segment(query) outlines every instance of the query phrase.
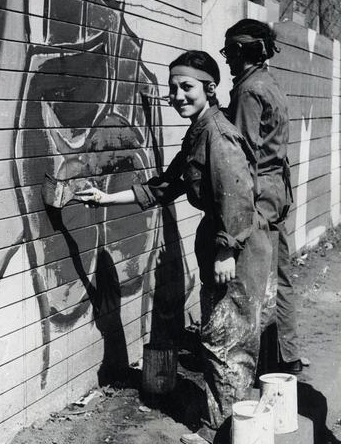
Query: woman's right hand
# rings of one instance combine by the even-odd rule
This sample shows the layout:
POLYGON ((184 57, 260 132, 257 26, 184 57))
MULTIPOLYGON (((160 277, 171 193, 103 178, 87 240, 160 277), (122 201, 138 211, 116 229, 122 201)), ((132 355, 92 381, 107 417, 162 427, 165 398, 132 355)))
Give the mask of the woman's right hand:
POLYGON ((109 198, 108 194, 94 187, 89 188, 75 193, 75 194, 79 200, 87 205, 87 204, 92 205, 103 205, 107 203, 108 203, 109 198))
POLYGON ((231 280, 235 278, 236 270, 236 264, 234 256, 234 252, 233 249, 220 248, 217 253, 214 264, 214 275, 215 283, 219 285, 225 285, 231 280))
POLYGON ((126 190, 110 194, 104 192, 94 187, 92 187, 75 193, 76 198, 82 202, 87 206, 110 205, 125 204, 129 204, 136 203, 136 199, 135 195, 131 189, 126 190))

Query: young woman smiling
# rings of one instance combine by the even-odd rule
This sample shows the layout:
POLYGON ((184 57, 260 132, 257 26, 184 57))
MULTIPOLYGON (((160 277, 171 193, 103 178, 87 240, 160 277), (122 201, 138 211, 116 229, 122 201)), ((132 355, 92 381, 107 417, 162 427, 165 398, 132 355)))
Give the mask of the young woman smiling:
POLYGON ((204 361, 204 375, 206 386, 206 405, 202 420, 202 427, 195 433, 183 435, 181 441, 186 444, 212 443, 217 431, 231 415, 232 403, 244 399, 253 385, 259 350, 260 334, 260 317, 267 279, 270 270, 271 248, 268 237, 267 225, 255 211, 254 202, 254 186, 251 170, 255 158, 249 146, 233 125, 229 123, 217 106, 215 91, 220 79, 219 69, 215 61, 207 53, 200 51, 190 51, 181 55, 169 65, 169 101, 182 118, 190 118, 191 124, 183 141, 181 150, 175 157, 165 172, 143 184, 133 185, 131 189, 119 193, 107 194, 95 188, 86 189, 77 194, 84 203, 95 203, 100 205, 124 204, 137 202, 143 210, 157 204, 166 205, 185 192, 191 205, 203 211, 204 215, 197 229, 195 247, 202 285, 201 294, 201 337, 204 361))

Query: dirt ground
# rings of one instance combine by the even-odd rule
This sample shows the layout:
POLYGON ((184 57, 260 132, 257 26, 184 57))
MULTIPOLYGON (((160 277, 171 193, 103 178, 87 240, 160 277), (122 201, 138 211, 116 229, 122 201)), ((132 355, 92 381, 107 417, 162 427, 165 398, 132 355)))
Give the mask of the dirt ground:
MULTIPOLYGON (((177 444, 181 435, 195 429, 198 421, 201 400, 203 396, 200 360, 190 350, 180 350, 179 355, 178 382, 174 393, 163 399, 143 399, 139 391, 141 371, 137 369, 131 369, 131 374, 124 383, 118 383, 110 387, 95 388, 97 396, 84 406, 72 405, 61 412, 52 414, 46 422, 37 421, 30 427, 21 431, 13 440, 11 444, 96 444, 102 443, 137 444, 177 444)), ((303 374, 299 376, 299 412, 313 420, 316 431, 314 444, 341 443, 341 348, 340 333, 341 295, 341 229, 329 232, 319 245, 298 257, 292 258, 292 276, 299 301, 299 337, 302 356, 310 361, 310 365, 305 367, 303 374), (316 418, 312 411, 318 411, 316 418)))

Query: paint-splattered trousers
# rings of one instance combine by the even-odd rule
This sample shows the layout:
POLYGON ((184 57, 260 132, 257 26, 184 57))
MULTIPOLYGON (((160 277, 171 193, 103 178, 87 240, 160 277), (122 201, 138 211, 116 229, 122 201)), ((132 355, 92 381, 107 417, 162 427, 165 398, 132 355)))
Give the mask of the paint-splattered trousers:
POLYGON ((239 251, 236 260, 236 278, 225 286, 217 286, 212 283, 212 268, 214 260, 214 250, 210 241, 210 221, 203 219, 197 231, 196 251, 201 277, 203 283, 201 295, 202 328, 201 337, 204 361, 204 376, 206 388, 207 401, 206 412, 203 419, 203 427, 197 432, 211 443, 217 430, 231 414, 233 403, 247 398, 250 390, 253 385, 259 355, 261 314, 267 280, 270 272, 271 260, 271 246, 266 228, 260 229, 256 223, 250 237, 246 240, 244 249, 239 251))
POLYGON ((289 362, 299 359, 299 352, 297 342, 297 298, 292 285, 290 277, 290 259, 285 222, 285 216, 288 211, 290 200, 288 200, 286 185, 283 181, 281 170, 270 174, 261 176, 257 179, 261 192, 256 203, 257 207, 268 221, 270 230, 278 232, 278 273, 277 296, 276 302, 277 306, 276 321, 278 333, 278 339, 281 355, 284 361, 289 362))

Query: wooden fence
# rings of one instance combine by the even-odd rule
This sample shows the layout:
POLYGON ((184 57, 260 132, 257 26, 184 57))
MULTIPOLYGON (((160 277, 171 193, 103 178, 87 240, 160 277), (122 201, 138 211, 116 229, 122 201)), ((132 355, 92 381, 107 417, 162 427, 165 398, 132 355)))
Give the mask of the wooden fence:
POLYGON ((185 50, 201 47, 201 1, 193 0, 126 2, 110 0, 1 0, 0 5, 0 232, 0 342, 1 346, 0 379, 0 441, 4 442, 19 428, 75 400, 98 382, 105 383, 128 364, 141 358, 143 344, 148 341, 151 333, 157 337, 174 339, 191 312, 193 319, 198 315, 198 273, 193 251, 193 237, 200 215, 183 198, 167 209, 158 208, 142 213, 136 205, 107 208, 88 209, 74 201, 61 210, 44 207, 40 189, 46 173, 58 178, 98 184, 104 190, 111 192, 124 189, 161 171, 178 150, 187 125, 167 103, 152 99, 142 104, 140 91, 158 95, 168 94, 168 63, 185 50))
MULTIPOLYGON (((154 334, 158 339, 176 340, 182 326, 199 317, 199 277, 194 252, 194 233, 201 216, 183 197, 168 208, 157 208, 141 213, 137 205, 89 209, 74 201, 61 210, 44 207, 40 189, 46 173, 61 179, 71 179, 76 183, 93 183, 110 192, 122 190, 161 171, 178 151, 188 125, 167 103, 154 99, 142 102, 140 91, 159 96, 168 93, 168 63, 183 51, 202 48, 203 32, 215 32, 213 14, 219 17, 216 7, 226 8, 225 0, 205 4, 207 16, 202 24, 202 0, 33 0, 0 0, 0 233, 0 442, 7 442, 16 430, 75 400, 97 383, 106 383, 129 364, 140 360, 143 346, 154 334)), ((329 226, 339 224, 340 217, 340 44, 292 22, 275 24, 282 52, 271 60, 270 68, 289 97, 291 134, 289 150, 295 197, 288 224, 292 252, 299 251, 316 242, 329 226)), ((257 5, 259 14, 267 15, 266 7, 257 5)), ((240 0, 236 14, 242 10, 240 0)), ((219 38, 213 43, 220 46, 219 38)))

